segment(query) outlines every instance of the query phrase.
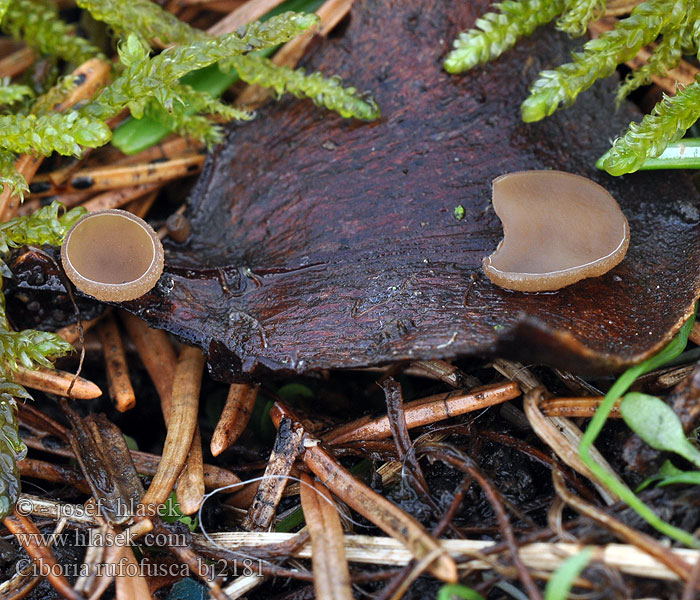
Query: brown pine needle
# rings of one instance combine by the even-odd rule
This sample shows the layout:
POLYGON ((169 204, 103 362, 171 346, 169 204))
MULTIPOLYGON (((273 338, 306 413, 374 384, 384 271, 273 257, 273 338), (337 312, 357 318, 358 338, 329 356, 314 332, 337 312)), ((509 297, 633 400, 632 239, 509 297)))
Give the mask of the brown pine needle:
MULTIPOLYGON (((388 534, 400 541, 413 553, 414 557, 420 561, 440 547, 437 541, 429 535, 418 521, 375 492, 355 478, 322 447, 318 445, 309 447, 304 454, 305 464, 330 490, 344 502, 388 534)), ((457 582, 457 570, 455 562, 445 551, 439 553, 427 568, 436 578, 449 582, 457 582)))
POLYGON ((127 208, 125 209, 143 219, 145 219, 149 211, 153 205, 159 194, 160 189, 156 189, 140 199, 135 200, 128 204, 127 208))
POLYGON ((258 391, 258 386, 246 384, 231 384, 226 402, 211 440, 210 449, 213 456, 217 456, 234 444, 247 425, 253 410, 258 391))
POLYGON ((202 372, 205 361, 203 354, 198 348, 183 346, 174 375, 168 421, 168 428, 161 462, 150 486, 142 500, 142 504, 147 507, 163 504, 167 499, 185 463, 196 430, 202 372))
MULTIPOLYGON (((72 345, 76 344, 80 338, 80 329, 77 323, 75 324, 71 324, 56 331, 56 334, 72 345)), ((99 322, 104 317, 106 313, 103 313, 103 315, 87 321, 82 321, 82 326, 83 332, 86 332, 99 322)))
POLYGON ((120 311, 120 316, 132 341, 136 347, 138 354, 152 381, 160 398, 166 424, 169 417, 170 398, 172 387, 173 376, 177 365, 177 356, 166 333, 161 330, 152 329, 142 320, 124 311, 120 311))
POLYGON ((155 183, 163 183, 189 175, 198 173, 206 157, 202 154, 191 154, 162 162, 119 166, 99 167, 76 171, 64 185, 54 186, 49 175, 34 178, 33 189, 37 190, 31 197, 42 197, 60 194, 65 192, 70 193, 85 191, 100 191, 137 186, 155 183))
POLYGON ((132 549, 128 544, 122 547, 121 558, 115 563, 120 566, 115 577, 115 588, 117 600, 151 600, 152 597, 150 593, 148 583, 140 570, 132 549), (121 565, 125 565, 122 570, 121 565))
POLYGON ((178 479, 176 496, 181 512, 186 515, 191 515, 198 511, 202 503, 205 492, 205 486, 201 436, 199 426, 197 425, 194 433, 185 465, 178 479))
POLYGON ((68 390, 74 378, 73 373, 41 367, 35 370, 28 369, 20 366, 13 374, 14 381, 19 384, 32 389, 61 396, 82 400, 88 400, 100 397, 103 393, 96 384, 81 377, 76 378, 69 397, 68 390))
MULTIPOLYGON (((348 471, 316 440, 307 435, 304 439, 303 459, 306 465, 334 495, 384 531, 404 544, 419 561, 441 548, 437 540, 428 533, 419 522, 357 479, 348 471)), ((457 568, 453 559, 445 552, 441 550, 427 568, 436 578, 449 582, 457 582, 457 568)), ((303 429, 301 424, 283 404, 276 402, 269 413, 275 426, 279 426, 282 419, 292 420, 295 430, 303 429)))
POLYGON ((106 367, 106 372, 109 389, 109 394, 118 411, 124 412, 134 407, 136 402, 136 398, 130 377, 123 342, 114 317, 111 313, 105 317, 97 326, 97 332, 102 344, 106 367))
MULTIPOLYGON (((511 400, 520 395, 520 386, 514 382, 507 382, 469 392, 452 392, 445 394, 441 394, 405 403, 405 413, 406 423, 409 429, 424 425, 511 400)), ((323 436, 324 442, 335 445, 359 440, 380 439, 391 437, 391 430, 388 416, 384 416, 377 419, 366 417, 342 426, 323 436)))
MULTIPOLYGON (((622 573, 648 579, 658 579, 666 581, 679 581, 678 575, 653 557, 633 545, 611 543, 605 545, 593 546, 595 560, 608 568, 618 570, 622 573)), ((359 535, 344 535, 344 542, 348 561, 373 565, 404 566, 414 557, 400 542, 390 537, 359 535)), ((554 571, 570 556, 580 553, 584 544, 560 543, 534 543, 520 546, 519 553, 528 568, 544 571, 554 571)), ((207 535, 213 542, 226 548, 250 547, 257 548, 288 541, 298 534, 269 532, 215 532, 207 535)), ((481 540, 440 539, 440 545, 454 557, 484 554, 494 542, 481 540)), ((667 553, 691 563, 700 560, 700 550, 666 548, 667 553)), ((478 559, 459 563, 460 572, 491 570, 493 565, 478 559)), ((294 553, 295 558, 312 558, 311 544, 307 543, 294 553)), ((204 543, 203 536, 196 536, 197 543, 204 543)))
MULTIPOLYGON (((557 455, 564 463, 591 481, 609 506, 620 499, 606 487, 581 460, 578 450, 583 434, 573 422, 563 417, 545 417, 539 409, 539 404, 545 400, 544 388, 535 388, 525 394, 524 403, 525 412, 530 423, 535 432, 557 455)), ((620 480, 619 476, 594 446, 590 451, 595 459, 608 473, 613 478, 620 480)))
MULTIPOLYGON (((603 397, 560 397, 545 399, 539 404, 539 408, 542 413, 549 417, 562 417, 573 418, 580 417, 589 418, 593 417, 597 409, 603 400, 603 397)), ((614 418, 621 418, 620 407, 620 401, 618 400, 610 412, 609 417, 614 418)))
POLYGON ((79 469, 72 467, 63 465, 59 465, 31 458, 26 458, 17 462, 17 466, 22 477, 26 477, 38 479, 71 486, 83 493, 92 494, 91 489, 79 469))
POLYGON ((637 530, 632 527, 621 522, 594 505, 588 503, 568 490, 566 483, 559 469, 554 469, 552 473, 553 482, 558 496, 572 508, 605 528, 617 537, 639 548, 663 564, 680 577, 685 580, 690 574, 692 567, 687 561, 671 552, 669 552, 669 548, 650 536, 637 530))
POLYGON ((47 578, 56 591, 69 600, 82 600, 82 596, 75 592, 63 574, 61 566, 56 559, 49 545, 40 543, 41 533, 30 518, 19 514, 15 512, 4 519, 3 523, 11 533, 15 535, 18 541, 33 560, 39 572, 48 574, 47 578))
POLYGON ((37 58, 37 56, 34 50, 26 46, 15 51, 11 54, 0 61, 0 78, 13 77, 21 73, 31 66, 37 58))
POLYGON ((234 32, 235 30, 244 25, 258 19, 277 6, 284 0, 249 0, 208 29, 207 33, 212 36, 217 36, 234 32))
POLYGON ((352 600, 353 596, 343 536, 343 530, 336 507, 330 503, 330 492, 321 484, 313 481, 309 475, 302 474, 302 484, 300 490, 301 503, 307 527, 310 533, 312 548, 312 560, 316 597, 331 600, 352 600))
POLYGON ((133 201, 143 197, 152 192, 160 189, 161 183, 146 183, 144 184, 122 188, 105 192, 97 195, 82 205, 89 211, 93 211, 117 208, 120 208, 133 201))
MULTIPOLYGON (((122 319, 142 361, 154 384, 161 400, 161 407, 166 425, 170 423, 173 378, 177 367, 177 358, 168 337, 163 331, 150 328, 141 320, 125 312, 121 312, 122 319)), ((206 481, 209 476, 203 471, 201 445, 201 436, 197 425, 192 440, 194 451, 190 450, 187 454, 185 466, 181 475, 182 485, 178 483, 178 500, 186 505, 183 509, 184 514, 191 514, 199 508, 205 487, 208 487, 206 481)), ((201 382, 202 368, 199 372, 199 382, 201 382)), ((223 479, 231 479, 227 476, 223 479)))

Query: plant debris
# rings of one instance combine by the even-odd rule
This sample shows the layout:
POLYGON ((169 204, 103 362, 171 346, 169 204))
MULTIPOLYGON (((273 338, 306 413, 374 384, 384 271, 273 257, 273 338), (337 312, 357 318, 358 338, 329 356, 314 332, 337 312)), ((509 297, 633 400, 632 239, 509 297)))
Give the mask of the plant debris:
POLYGON ((225 143, 209 157, 185 215, 192 230, 186 244, 167 243, 166 273, 152 293, 123 306, 152 324, 204 349, 215 376, 228 381, 266 369, 303 372, 323 368, 357 367, 410 359, 428 359, 492 353, 584 371, 619 368, 648 356, 668 342, 691 312, 700 287, 700 197, 686 174, 678 173, 670 187, 664 174, 643 173, 633 178, 611 178, 592 166, 611 138, 636 114, 627 104, 617 113, 602 98, 610 89, 606 81, 580 98, 578 104, 539 123, 526 125, 520 121, 518 99, 527 87, 528 75, 569 53, 573 45, 561 35, 548 31, 534 35, 488 67, 455 78, 434 67, 446 51, 451 34, 467 26, 486 3, 446 6, 426 0, 416 7, 386 0, 371 0, 356 6, 342 41, 329 40, 308 60, 308 68, 335 68, 362 87, 375 90, 384 115, 379 123, 348 123, 330 114, 322 118, 310 107, 283 101, 260 111, 265 118, 231 129, 225 143), (491 180, 504 172, 550 168, 581 174, 603 185, 618 201, 630 224, 631 244, 626 258, 614 271, 549 295, 517 294, 498 289, 483 276, 480 264, 502 237, 500 222, 489 206, 491 180), (455 204, 463 205, 466 217, 457 222, 453 215, 455 204), (328 139, 335 144, 331 153, 323 145, 328 139), (419 81, 405 76, 420 72, 419 81))

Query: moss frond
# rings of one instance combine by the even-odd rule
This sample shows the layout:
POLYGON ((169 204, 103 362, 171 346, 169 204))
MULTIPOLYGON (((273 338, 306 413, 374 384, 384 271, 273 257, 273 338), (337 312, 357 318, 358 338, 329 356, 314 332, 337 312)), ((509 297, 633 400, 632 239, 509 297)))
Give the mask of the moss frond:
POLYGON ((320 73, 307 74, 303 69, 293 69, 278 66, 266 58, 254 54, 234 59, 232 63, 242 80, 250 84, 256 84, 273 89, 279 97, 286 92, 291 93, 299 98, 306 97, 311 99, 316 105, 325 107, 336 112, 346 118, 355 118, 365 120, 374 120, 380 116, 380 109, 374 99, 367 95, 359 93, 354 87, 343 87, 341 78, 336 77, 326 78, 320 73))
POLYGON ((11 2, 11 0, 0 0, 0 22, 1 22, 5 15, 8 9, 11 2))
POLYGON ((665 35, 663 39, 658 45, 646 64, 637 69, 630 72, 618 89, 616 96, 618 107, 629 94, 640 87, 651 83, 653 75, 662 75, 679 64, 682 58, 682 32, 674 31, 665 35))
POLYGON ((167 93, 160 93, 157 98, 151 98, 145 103, 143 111, 137 114, 131 113, 138 118, 145 116, 163 124, 180 135, 199 140, 208 146, 212 146, 220 142, 223 137, 223 129, 204 114, 218 116, 227 121, 232 120, 249 120, 253 118, 253 114, 249 112, 224 104, 206 93, 195 91, 189 86, 182 84, 177 84, 167 93))
POLYGON ((130 0, 126 2, 122 0, 77 0, 77 5, 81 8, 88 10, 94 19, 107 23, 120 35, 125 37, 130 34, 135 34, 142 38, 143 42, 149 45, 153 45, 153 40, 158 39, 163 45, 175 43, 182 44, 207 36, 203 32, 192 27, 150 0, 130 0))
MULTIPOLYGON (((16 462, 24 457, 27 450, 19 435, 15 414, 16 404, 15 398, 30 399, 31 397, 23 387, 11 382, 12 372, 20 366, 33 369, 39 366, 52 367, 51 359, 64 355, 72 350, 72 346, 54 333, 33 330, 11 331, 6 317, 4 296, 0 291, 0 519, 7 515, 16 501, 20 492, 19 477, 16 462)), ((80 208, 65 212, 63 206, 56 202, 28 216, 18 217, 0 225, 0 270, 8 272, 3 259, 8 255, 11 248, 23 245, 60 245, 68 230, 86 211, 80 208)))
POLYGON ((16 404, 14 397, 28 397, 27 392, 21 386, 5 381, 0 381, 0 518, 6 517, 11 511, 20 494, 20 478, 16 462, 26 456, 27 448, 19 436, 18 425, 15 414, 16 404))
POLYGON ((100 93, 96 99, 83 109, 82 113, 104 120, 115 115, 125 107, 133 105, 137 112, 143 109, 143 99, 158 95, 164 89, 177 84, 180 78, 191 71, 202 68, 227 58, 285 42, 317 23, 319 19, 315 15, 284 13, 263 23, 254 22, 239 32, 205 40, 198 40, 186 45, 168 48, 155 57, 149 58, 148 51, 135 35, 130 35, 120 49, 120 58, 127 68, 122 75, 100 93))
POLYGON ((15 155, 11 152, 0 150, 0 186, 3 190, 5 186, 9 186, 12 194, 23 197, 24 193, 28 192, 28 188, 27 183, 24 177, 15 167, 15 155))
POLYGON ((477 65, 485 63, 499 56, 514 45, 520 38, 532 34, 536 28, 551 21, 565 9, 565 0, 505 0, 499 4, 493 5, 500 11, 487 13, 477 20, 474 28, 461 33, 453 44, 454 49, 446 56, 443 66, 449 73, 459 73, 467 71, 477 65))
POLYGON ((87 40, 75 34, 75 29, 62 21, 55 6, 43 0, 10 0, 1 28, 14 38, 25 41, 29 45, 41 53, 61 58, 69 62, 79 64, 93 57, 100 55, 99 50, 87 40))
POLYGON ((37 116, 33 114, 0 116, 0 146, 9 151, 21 154, 40 154, 48 156, 55 151, 64 155, 79 155, 82 150, 81 146, 96 147, 103 145, 111 139, 111 129, 100 120, 80 115, 76 110, 68 113, 56 113, 37 116))
POLYGON ((15 84, 6 84, 0 87, 0 105, 10 105, 23 99, 34 95, 32 89, 25 85, 15 84))
MULTIPOLYGON (((309 97, 318 105, 337 111, 344 117, 371 120, 379 117, 379 110, 374 100, 358 93, 353 87, 343 88, 339 78, 326 79, 319 72, 308 76, 302 71, 280 67, 263 57, 249 55, 228 60, 226 66, 233 66, 244 81, 275 89, 278 96, 288 91, 298 97, 309 97)), ((205 40, 210 39, 205 32, 191 27, 149 0, 132 0, 127 7, 116 0, 78 0, 79 7, 87 8, 96 19, 105 21, 118 31, 137 32, 140 37, 150 42, 157 38, 162 42, 188 44, 195 40, 205 40)), ((208 132, 203 121, 199 118, 188 124, 184 119, 175 119, 169 122, 166 115, 157 115, 157 110, 152 109, 147 112, 156 120, 168 125, 172 129, 181 133, 187 127, 191 136, 197 131, 210 134, 219 128, 212 124, 213 130, 208 132)), ((215 110, 191 110, 190 114, 207 112, 225 115, 224 105, 218 104, 215 110)), ((230 112, 234 118, 245 118, 245 113, 230 112)), ((195 104, 202 103, 194 97, 198 91, 188 97, 195 104)))
POLYGON ((686 0, 650 0, 636 6, 630 16, 617 22, 615 28, 602 34, 599 38, 591 40, 584 45, 583 50, 572 54, 573 61, 551 70, 543 71, 530 89, 530 95, 521 106, 522 119, 527 122, 537 121, 552 114, 562 105, 567 106, 572 104, 580 93, 586 90, 597 80, 612 75, 619 64, 633 58, 642 47, 651 43, 668 25, 678 25, 685 15, 686 0))
POLYGON ((57 246, 61 244, 67 232, 73 224, 87 212, 84 208, 78 207, 66 212, 63 206, 56 201, 49 205, 41 208, 30 215, 15 218, 0 224, 0 256, 5 256, 9 253, 10 249, 24 245, 33 245, 37 246, 46 244, 57 246))
POLYGON ((606 7, 606 0, 568 0, 565 11, 561 16, 557 23, 557 28, 573 37, 581 36, 585 34, 590 23, 601 16, 604 12, 606 7))
POLYGON ((679 140, 700 116, 700 77, 696 76, 696 81, 681 90, 673 97, 665 96, 654 108, 651 114, 645 116, 640 123, 631 123, 625 135, 615 141, 611 149, 602 162, 604 170, 613 175, 619 175, 633 172, 639 169, 647 158, 659 156, 669 143, 679 140))

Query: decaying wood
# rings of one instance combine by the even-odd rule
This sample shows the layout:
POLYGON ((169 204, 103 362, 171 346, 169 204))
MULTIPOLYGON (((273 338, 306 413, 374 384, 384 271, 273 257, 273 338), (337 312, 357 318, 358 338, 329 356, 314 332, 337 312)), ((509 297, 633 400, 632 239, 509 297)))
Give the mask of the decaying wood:
POLYGON ((231 126, 227 140, 208 157, 186 213, 193 232, 185 245, 165 241, 171 251, 160 286, 139 300, 123 304, 125 309, 207 351, 213 376, 230 382, 266 369, 301 372, 315 369, 365 366, 404 360, 427 360, 477 354, 509 356, 581 371, 619 369, 648 356, 667 343, 690 314, 700 286, 700 197, 686 174, 675 173, 670 187, 667 173, 647 172, 616 179, 594 169, 594 162, 637 115, 629 104, 615 113, 613 81, 605 81, 580 96, 576 104, 536 124, 522 124, 519 106, 538 71, 565 59, 576 43, 546 29, 524 40, 497 61, 460 76, 450 76, 439 67, 452 39, 490 6, 487 0, 449 6, 432 0, 409 3, 392 0, 356 0, 342 38, 322 41, 304 67, 339 73, 360 90, 372 90, 382 109, 383 118, 370 124, 349 121, 292 98, 261 109, 261 119, 231 126), (481 274, 481 262, 503 237, 500 221, 489 207, 492 179, 508 171, 554 168, 580 174, 604 185, 619 202, 633 232, 629 254, 617 268, 602 277, 585 280, 550 295, 510 293, 495 286, 481 274), (466 210, 462 221, 453 216, 459 204, 466 210), (406 74, 421 72, 420 84, 406 74))
POLYGON ((123 435, 120 429, 108 421, 104 415, 90 415, 83 419, 69 407, 66 401, 62 399, 61 408, 72 425, 69 440, 82 472, 90 487, 93 498, 99 499, 97 506, 100 514, 111 524, 119 525, 129 520, 135 513, 143 492, 143 487, 134 466, 123 435))
POLYGON ((298 456, 302 440, 305 434, 303 427, 288 418, 284 417, 276 424, 278 431, 276 441, 262 480, 258 487, 252 504, 242 524, 243 529, 255 531, 264 531, 270 527, 283 492, 293 464, 298 456))

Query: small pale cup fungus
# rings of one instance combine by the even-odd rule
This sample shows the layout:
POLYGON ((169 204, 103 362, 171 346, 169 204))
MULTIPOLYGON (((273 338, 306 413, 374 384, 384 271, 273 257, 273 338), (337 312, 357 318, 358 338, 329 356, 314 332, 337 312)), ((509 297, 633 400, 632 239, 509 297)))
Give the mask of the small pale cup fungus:
POLYGON ((61 249, 61 260, 66 274, 77 288, 101 301, 116 302, 132 300, 141 296, 153 288, 162 274, 164 263, 164 251, 158 235, 145 221, 129 212, 115 209, 91 212, 79 220, 67 233, 61 249))
POLYGON ((619 264, 627 252, 630 234, 627 220, 613 197, 603 187, 584 177, 566 172, 548 170, 515 172, 498 177, 493 182, 493 208, 503 224, 504 237, 493 254, 483 259, 483 268, 488 278, 497 285, 510 290, 534 292, 557 290, 586 278, 600 276, 619 264))

